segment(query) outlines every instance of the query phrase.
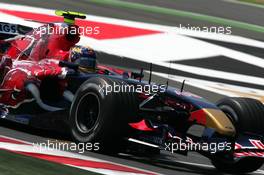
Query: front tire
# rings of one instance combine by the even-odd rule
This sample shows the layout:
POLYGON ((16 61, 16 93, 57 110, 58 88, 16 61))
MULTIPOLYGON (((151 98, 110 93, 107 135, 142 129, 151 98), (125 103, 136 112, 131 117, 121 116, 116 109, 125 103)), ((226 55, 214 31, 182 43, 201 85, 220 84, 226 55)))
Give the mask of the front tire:
POLYGON ((112 92, 106 93, 102 91, 102 87, 112 86, 114 82, 115 83, 120 85, 126 83, 121 80, 110 79, 105 77, 95 77, 97 78, 92 78, 83 83, 78 90, 75 97, 70 110, 70 117, 69 119, 71 127, 71 133, 72 137, 76 142, 87 143, 98 143, 100 148, 99 151, 106 153, 115 153, 119 151, 123 145, 122 139, 124 135, 125 137, 127 126, 128 128, 129 117, 135 117, 137 112, 137 105, 135 97, 131 93, 127 93, 119 92, 121 93, 112 92))
MULTIPOLYGON (((254 133, 262 135, 264 134, 264 109, 263 104, 259 101, 254 99, 246 98, 240 98, 226 98, 222 100, 217 103, 218 107, 228 116, 235 126, 237 133, 246 132, 254 133)), ((219 170, 223 172, 236 174, 239 173, 247 173, 252 172, 260 168, 264 163, 263 159, 255 157, 248 157, 235 162, 229 162, 225 160, 221 159, 213 159, 212 164, 219 170)))
POLYGON ((217 161, 216 159, 212 161, 212 163, 216 168, 217 169, 222 172, 233 174, 243 174, 253 172, 259 169, 263 164, 263 160, 259 158, 253 157, 248 157, 243 159, 242 159, 237 162, 233 163, 234 162, 227 162, 224 160, 218 159, 217 161))

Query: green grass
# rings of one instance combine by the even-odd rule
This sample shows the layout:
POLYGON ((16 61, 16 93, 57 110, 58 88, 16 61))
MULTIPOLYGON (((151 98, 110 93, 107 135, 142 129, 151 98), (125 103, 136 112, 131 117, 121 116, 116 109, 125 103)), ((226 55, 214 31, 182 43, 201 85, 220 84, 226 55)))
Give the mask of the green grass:
POLYGON ((262 26, 247 23, 234 20, 228 19, 202 14, 196 13, 180 10, 172 9, 168 8, 142 4, 138 3, 122 1, 118 0, 85 0, 88 2, 100 5, 106 5, 115 7, 131 9, 140 10, 148 12, 153 13, 168 15, 176 17, 184 17, 189 18, 194 20, 210 22, 211 23, 224 25, 239 28, 256 32, 264 33, 264 27, 262 26))
POLYGON ((264 5, 264 0, 239 0, 239 1, 251 3, 257 4, 264 5))
POLYGON ((1 150, 0 151, 0 174, 3 175, 98 175, 98 174, 71 167, 64 165, 53 163, 43 160, 33 158, 1 150))

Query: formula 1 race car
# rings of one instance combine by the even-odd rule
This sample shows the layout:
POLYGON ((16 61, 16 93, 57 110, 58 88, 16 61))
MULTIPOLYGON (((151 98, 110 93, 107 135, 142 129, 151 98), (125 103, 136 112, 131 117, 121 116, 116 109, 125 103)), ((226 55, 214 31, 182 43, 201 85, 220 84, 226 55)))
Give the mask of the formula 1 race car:
MULTIPOLYGON (((143 81, 143 70, 139 73, 126 71, 99 64, 96 60, 96 54, 91 48, 76 45, 80 38, 79 33, 70 32, 79 28, 75 23, 75 18, 83 19, 87 16, 79 13, 64 11, 56 11, 57 15, 64 17, 65 22, 46 24, 25 34, 16 34, 16 36, 1 34, 0 49, 0 79, 1 83, 0 92, 0 118, 28 125, 39 128, 63 130, 61 123, 65 123, 74 141, 85 143, 99 143, 101 152, 111 153, 125 151, 132 153, 144 151, 144 154, 158 154, 160 150, 187 155, 189 151, 196 151, 209 158, 218 170, 230 173, 243 173, 255 171, 264 164, 264 145, 263 141, 264 127, 264 109, 262 103, 256 100, 247 98, 225 98, 215 105, 194 94, 165 85, 159 85, 151 82, 151 68, 149 81, 143 81)), ((12 24, 5 24, 13 26, 14 31, 18 26, 12 24)))

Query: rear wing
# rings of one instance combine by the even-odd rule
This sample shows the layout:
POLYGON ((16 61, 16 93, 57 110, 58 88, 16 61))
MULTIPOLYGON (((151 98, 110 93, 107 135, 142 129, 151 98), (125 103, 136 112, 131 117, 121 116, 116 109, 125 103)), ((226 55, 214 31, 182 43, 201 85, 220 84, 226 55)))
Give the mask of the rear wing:
POLYGON ((34 29, 30 27, 17 24, 13 24, 2 22, 0 22, 0 40, 4 40, 7 39, 12 38, 19 35, 24 35, 29 32, 33 30, 34 29))

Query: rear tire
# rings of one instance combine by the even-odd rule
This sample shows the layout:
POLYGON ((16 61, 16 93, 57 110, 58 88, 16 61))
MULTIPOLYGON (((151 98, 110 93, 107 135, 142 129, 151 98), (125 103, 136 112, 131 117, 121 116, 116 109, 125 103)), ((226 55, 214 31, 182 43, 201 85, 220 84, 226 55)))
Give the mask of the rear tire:
MULTIPOLYGON (((235 126, 237 133, 244 132, 256 133, 262 135, 263 135, 264 131, 264 109, 263 104, 259 101, 254 99, 246 98, 225 98, 217 103, 218 107, 228 116, 235 126)), ((219 170, 223 172, 236 174, 239 173, 247 173, 252 172, 259 169, 264 163, 263 159, 255 157, 247 157, 249 158, 244 158, 236 162, 229 162, 225 160, 221 159, 213 159, 212 164, 219 170)))

